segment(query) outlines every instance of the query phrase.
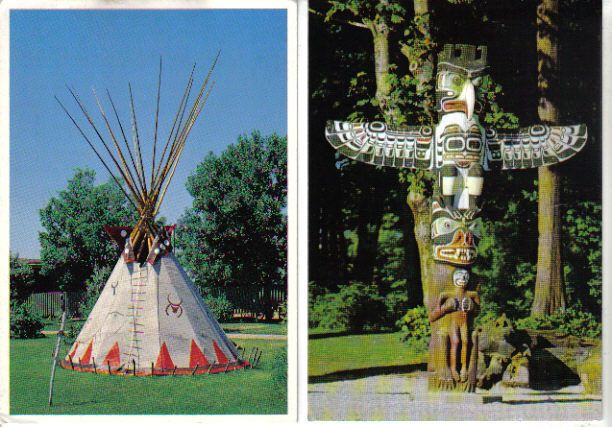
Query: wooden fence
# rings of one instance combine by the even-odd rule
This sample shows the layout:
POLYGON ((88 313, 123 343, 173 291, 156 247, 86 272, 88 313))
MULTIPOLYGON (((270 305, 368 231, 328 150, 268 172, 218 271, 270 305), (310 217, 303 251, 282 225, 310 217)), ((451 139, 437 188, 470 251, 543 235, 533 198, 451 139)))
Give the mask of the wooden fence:
MULTIPOLYGON (((47 292, 45 293, 35 293, 29 296, 26 302, 31 305, 32 311, 46 318, 60 317, 62 313, 61 300, 62 292, 47 292)), ((69 314, 75 314, 78 310, 79 306, 85 297, 85 292, 67 292, 67 308, 69 314)))
POLYGON ((283 289, 274 289, 246 290, 238 288, 215 292, 217 295, 223 293, 234 306, 233 313, 234 317, 247 318, 256 318, 262 313, 261 308, 269 304, 272 311, 279 312, 279 306, 286 301, 286 291, 283 289))
MULTIPOLYGON (((252 291, 246 291, 242 289, 234 289, 224 293, 234 306, 234 317, 247 318, 257 318, 261 313, 260 307, 270 303, 273 311, 278 311, 280 304, 286 301, 286 291, 282 289, 272 289, 267 291, 263 289, 252 291)), ((62 292, 48 292, 44 293, 34 293, 28 297, 27 302, 32 307, 32 311, 46 318, 60 317, 62 313, 61 306, 61 298, 62 292)), ((67 292, 67 305, 69 314, 72 315, 78 314, 79 305, 83 302, 86 296, 84 292, 67 292)))

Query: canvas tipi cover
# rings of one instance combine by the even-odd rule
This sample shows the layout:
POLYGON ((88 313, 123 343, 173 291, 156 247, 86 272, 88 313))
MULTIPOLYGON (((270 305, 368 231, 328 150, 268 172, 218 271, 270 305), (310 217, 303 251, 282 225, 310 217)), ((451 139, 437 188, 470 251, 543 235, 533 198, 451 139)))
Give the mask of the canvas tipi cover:
POLYGON ((94 145, 95 137, 89 137, 61 101, 56 96, 57 101, 103 164, 140 216, 134 227, 107 227, 106 230, 122 250, 122 254, 91 313, 66 358, 61 361, 61 366, 73 370, 112 374, 155 375, 195 374, 221 372, 242 368, 249 364, 240 358, 236 348, 228 339, 172 253, 170 234, 174 227, 162 227, 154 221, 182 153, 189 133, 195 123, 210 92, 209 80, 218 58, 218 53, 189 110, 188 102, 194 80, 192 70, 164 148, 157 151, 158 124, 162 63, 160 59, 154 138, 152 142, 152 166, 145 170, 132 93, 130 85, 131 121, 133 133, 133 147, 131 148, 109 91, 108 96, 117 124, 114 130, 97 95, 96 101, 112 144, 105 139, 75 92, 69 88, 70 93, 100 142, 97 149, 94 145), (118 176, 113 173, 109 165, 116 165, 118 176), (124 149, 119 134, 123 137, 124 149))
POLYGON ((97 302, 68 354, 61 363, 63 368, 100 373, 150 375, 197 374, 223 372, 244 367, 248 363, 242 361, 237 351, 199 295, 193 284, 172 253, 168 253, 153 264, 133 262, 127 263, 122 256, 117 263, 97 302))

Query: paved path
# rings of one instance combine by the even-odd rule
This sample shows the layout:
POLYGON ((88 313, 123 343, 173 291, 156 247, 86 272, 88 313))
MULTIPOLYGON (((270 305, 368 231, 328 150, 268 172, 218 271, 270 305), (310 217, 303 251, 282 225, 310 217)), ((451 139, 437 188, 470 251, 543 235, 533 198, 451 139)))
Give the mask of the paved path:
POLYGON ((255 339, 278 340, 287 340, 287 336, 278 334, 253 334, 231 333, 226 333, 227 336, 232 339, 255 339))
POLYGON ((463 397, 448 393, 440 394, 427 392, 427 378, 424 372, 406 374, 382 375, 353 380, 314 384, 309 384, 309 420, 508 420, 593 420, 602 418, 602 398, 582 395, 582 386, 569 387, 553 393, 535 392, 527 389, 496 391, 463 397), (503 400, 491 403, 482 403, 484 394, 497 398, 501 396, 503 400))

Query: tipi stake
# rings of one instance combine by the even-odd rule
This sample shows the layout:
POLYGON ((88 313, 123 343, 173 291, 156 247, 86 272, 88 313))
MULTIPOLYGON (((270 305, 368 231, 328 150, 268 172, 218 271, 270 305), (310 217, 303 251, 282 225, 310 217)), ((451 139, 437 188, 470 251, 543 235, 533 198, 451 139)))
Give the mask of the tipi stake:
POLYGON ((73 360, 71 355, 68 355, 72 370, 74 370, 74 365, 73 360))
POLYGON ((155 363, 151 362, 151 374, 153 377, 154 373, 154 364, 155 363))
POLYGON ((195 374, 197 370, 199 365, 197 363, 193 371, 192 372, 192 376, 195 375, 195 374))
POLYGON ((225 367, 224 372, 225 373, 227 373, 228 369, 230 365, 230 364, 229 360, 225 367))
POLYGON ((136 376, 136 366, 134 358, 132 361, 133 369, 133 375, 136 376))
POLYGON ((53 355, 53 359, 49 389, 48 404, 50 407, 52 404, 52 400, 53 390, 54 384, 55 374, 61 341, 64 331, 66 316, 65 294, 63 294, 61 299, 63 312, 62 315, 60 329, 57 337, 56 344, 53 355))
POLYGON ((255 365, 256 368, 259 364, 263 351, 264 350, 260 350, 259 355, 256 360, 255 365))
POLYGON ((174 365, 174 370, 173 368, 172 376, 174 376, 176 371, 177 367, 178 366, 174 365))
POLYGON ((94 373, 97 374, 97 370, 95 360, 96 359, 92 357, 92 360, 94 369, 94 373))
POLYGON ((213 364, 210 364, 208 368, 207 374, 210 374, 212 370, 213 366, 213 364))

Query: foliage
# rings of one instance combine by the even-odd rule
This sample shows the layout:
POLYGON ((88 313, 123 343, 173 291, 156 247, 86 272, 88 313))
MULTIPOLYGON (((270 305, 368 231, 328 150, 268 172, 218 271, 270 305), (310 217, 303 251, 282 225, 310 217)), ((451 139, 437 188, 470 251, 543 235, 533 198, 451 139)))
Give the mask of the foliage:
POLYGON ((233 312, 234 306, 228 299, 225 294, 220 294, 216 295, 208 294, 204 299, 205 303, 212 312, 216 320, 220 322, 226 322, 232 319, 233 312))
POLYGON ((378 293, 376 286, 354 282, 347 285, 339 286, 338 292, 329 292, 317 298, 313 303, 309 315, 309 322, 311 326, 329 330, 345 330, 357 332, 367 329, 377 329, 386 324, 387 319, 385 301, 378 293))
MULTIPOLYGON (((206 294, 209 289, 222 290, 237 288, 254 290, 286 287, 286 260, 287 240, 286 215, 287 193, 287 139, 276 135, 264 136, 254 131, 250 136, 241 136, 236 144, 229 145, 220 155, 209 153, 187 180, 187 189, 194 199, 193 206, 186 211, 180 220, 179 229, 180 237, 177 241, 179 256, 184 267, 188 269, 202 293, 206 294)), ((262 307, 251 307, 270 316, 272 308, 269 302, 262 307)))
MULTIPOLYGON (((287 392, 287 383, 288 379, 287 372, 288 363, 287 354, 287 350, 285 346, 274 355, 272 361, 273 381, 278 390, 285 393, 287 392)), ((262 357, 266 357, 266 355, 262 353, 262 357)))
POLYGON ((565 211, 563 226, 564 249, 565 265, 565 278, 568 297, 571 301, 579 302, 586 308, 600 318, 602 299, 602 208, 601 203, 587 200, 579 200, 565 211))
POLYGON ((424 306, 419 306, 407 311, 405 315, 399 320, 397 322, 397 326, 400 327, 402 332, 403 332, 402 341, 412 341, 410 342, 421 341, 428 342, 431 332, 430 324, 426 307, 424 306))
POLYGON ((592 313, 585 311, 579 306, 566 308, 565 310, 559 309, 552 315, 537 317, 530 316, 516 321, 517 328, 526 329, 555 329, 562 333, 579 337, 584 337, 595 338, 601 336, 602 329, 602 325, 592 313))
POLYGON ((33 291, 35 284, 34 272, 30 265, 26 262, 19 259, 17 255, 10 254, 10 295, 11 301, 24 302, 33 291))
MULTIPOLYGON (((528 11, 533 6, 527 2, 506 7, 498 2, 447 1, 429 5, 430 14, 414 15, 406 3, 400 20, 390 21, 388 13, 375 10, 398 2, 344 0, 311 4, 328 19, 311 18, 311 45, 334 47, 311 50, 310 75, 312 92, 309 151, 310 166, 309 213, 310 225, 310 280, 318 286, 317 293, 326 290, 337 292, 339 283, 358 281, 374 284, 390 310, 405 303, 411 308, 422 284, 411 212, 405 207, 407 192, 431 195, 433 178, 429 172, 400 171, 399 183, 390 168, 376 168, 344 159, 333 151, 325 140, 323 129, 328 119, 346 119, 359 121, 385 120, 400 125, 435 122, 435 114, 425 108, 434 84, 431 78, 423 80, 411 70, 411 63, 423 64, 446 43, 480 44, 485 34, 488 46, 488 62, 491 75, 483 80, 476 95, 483 108, 478 113, 483 126, 509 130, 539 122, 537 115, 538 92, 536 49, 524 49, 534 40, 534 34, 515 13, 528 11), (373 32, 355 24, 386 23, 388 32, 389 68, 384 84, 388 89, 388 110, 400 110, 400 115, 386 115, 378 100, 373 32), (359 274, 369 268, 374 272, 371 276, 359 274), (520 61, 509 64, 508 59, 519 57, 520 61)), ((592 1, 588 14, 573 1, 560 3, 566 17, 580 15, 581 19, 563 22, 562 45, 569 47, 560 52, 563 76, 561 124, 586 123, 589 129, 589 140, 583 152, 557 168, 565 180, 562 187, 563 257, 567 295, 570 305, 581 302, 584 311, 592 313, 599 319, 601 308, 601 212, 599 116, 599 86, 591 83, 598 80, 599 70, 581 68, 598 50, 582 49, 581 45, 598 47, 598 31, 592 31, 592 23, 597 22, 600 5, 592 1), (584 181, 596 183, 585 189, 584 181)), ((508 172, 496 170, 486 173, 482 215, 485 220, 474 277, 478 277, 482 304, 476 323, 493 318, 504 312, 514 319, 528 316, 533 299, 537 256, 537 170, 508 172)))
POLYGON ((102 185, 95 185, 95 171, 88 169, 76 169, 73 177, 69 180, 66 188, 50 199, 46 207, 40 210, 41 224, 44 230, 39 235, 43 266, 42 273, 48 275, 64 290, 77 290, 82 288, 95 269, 110 265, 116 261, 117 249, 103 229, 104 225, 114 226, 136 224, 136 213, 114 180, 102 185))
POLYGON ((11 312, 10 319, 10 334, 11 338, 18 338, 22 339, 27 338, 33 338, 40 337, 43 326, 42 318, 32 311, 30 305, 23 302, 11 301, 10 308, 11 312))

